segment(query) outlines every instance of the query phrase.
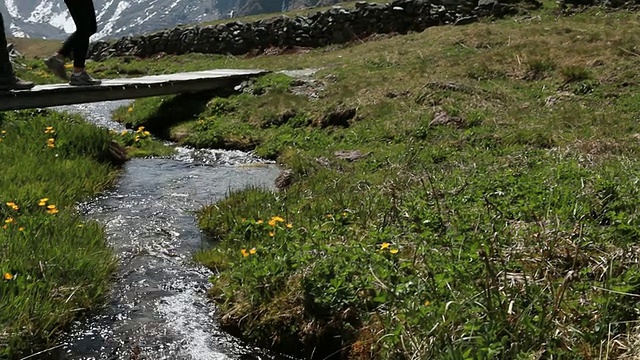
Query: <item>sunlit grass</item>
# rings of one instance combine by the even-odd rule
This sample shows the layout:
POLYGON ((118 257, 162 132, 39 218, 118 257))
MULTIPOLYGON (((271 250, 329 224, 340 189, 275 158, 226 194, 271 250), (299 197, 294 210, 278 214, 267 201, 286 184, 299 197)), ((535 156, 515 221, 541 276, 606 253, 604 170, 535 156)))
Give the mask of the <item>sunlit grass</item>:
POLYGON ((84 221, 74 208, 75 204, 110 185, 117 174, 116 169, 109 164, 108 145, 111 137, 106 130, 100 130, 76 117, 45 111, 26 111, 0 113, 0 157, 2 161, 0 172, 0 256, 0 325, 0 358, 20 358, 20 354, 29 354, 41 346, 53 345, 57 335, 77 317, 98 305, 105 294, 115 263, 110 250, 106 244, 102 227, 96 223, 84 221))
POLYGON ((276 73, 257 80, 251 91, 224 98, 167 97, 146 99, 118 112, 119 120, 189 145, 252 150, 293 170, 291 188, 278 194, 256 188, 232 193, 229 198, 200 212, 200 225, 219 241, 214 249, 197 253, 197 259, 220 272, 213 279, 212 297, 219 305, 222 325, 254 342, 307 357, 322 358, 336 351, 352 359, 436 358, 449 359, 478 358, 520 359, 555 358, 589 359, 624 356, 640 293, 637 251, 639 209, 638 204, 639 98, 638 13, 587 11, 560 19, 551 6, 530 15, 463 26, 434 27, 418 33, 277 56, 238 57, 196 54, 145 59, 114 59, 90 66, 99 76, 112 77, 220 68, 320 69, 304 83, 276 73), (357 115, 341 126, 318 127, 318 119, 343 107, 356 109, 357 115), (317 100, 298 92, 311 81, 317 82, 317 100), (352 162, 335 155, 345 150, 359 151, 364 156, 352 162))

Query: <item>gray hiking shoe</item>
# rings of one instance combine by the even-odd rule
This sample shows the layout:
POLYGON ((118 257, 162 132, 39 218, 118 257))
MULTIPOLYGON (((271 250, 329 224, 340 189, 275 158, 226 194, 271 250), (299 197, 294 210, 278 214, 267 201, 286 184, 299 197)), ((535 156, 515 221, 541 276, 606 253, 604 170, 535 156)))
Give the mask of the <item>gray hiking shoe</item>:
POLYGON ((70 77, 69 84, 75 86, 92 86, 99 85, 101 84, 101 80, 95 79, 92 77, 85 71, 86 72, 83 72, 78 75, 72 74, 70 77))
POLYGON ((0 77, 0 91, 15 90, 27 90, 32 88, 36 85, 32 82, 23 80, 14 75, 9 76, 11 77, 0 77))
POLYGON ((60 78, 64 80, 68 80, 68 77, 64 61, 55 56, 51 56, 43 61, 50 71, 60 78))

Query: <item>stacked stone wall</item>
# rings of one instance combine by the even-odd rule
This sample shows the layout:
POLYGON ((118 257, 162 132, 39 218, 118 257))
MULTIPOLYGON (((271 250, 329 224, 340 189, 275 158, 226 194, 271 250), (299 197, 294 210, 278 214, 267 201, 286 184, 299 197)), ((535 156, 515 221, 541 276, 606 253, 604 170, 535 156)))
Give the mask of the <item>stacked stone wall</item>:
POLYGON ((128 56, 147 57, 158 53, 181 54, 194 52, 238 55, 263 51, 269 48, 291 48, 300 47, 313 48, 353 41, 377 34, 420 32, 430 27, 451 24, 466 24, 476 21, 482 17, 500 17, 518 12, 527 8, 535 8, 542 5, 536 0, 471 0, 396 0, 386 4, 358 2, 353 9, 336 7, 307 16, 281 16, 247 23, 236 21, 216 25, 179 27, 145 35, 124 37, 114 41, 99 41, 92 44, 89 51, 90 58, 100 60, 114 56, 128 56))

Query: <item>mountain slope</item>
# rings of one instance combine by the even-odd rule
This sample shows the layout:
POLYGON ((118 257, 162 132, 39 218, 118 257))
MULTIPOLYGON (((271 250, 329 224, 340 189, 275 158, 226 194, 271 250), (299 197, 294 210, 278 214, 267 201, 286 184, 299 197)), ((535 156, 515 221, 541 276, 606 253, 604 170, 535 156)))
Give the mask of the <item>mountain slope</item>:
MULTIPOLYGON (((240 16, 271 12, 275 12, 304 7, 333 4, 343 0, 127 0, 123 1, 109 0, 94 0, 98 22, 98 33, 91 38, 94 40, 139 34, 182 24, 195 23, 233 16, 240 16)), ((4 17, 7 33, 14 36, 49 39, 62 39, 69 33, 73 32, 75 27, 63 0, 0 0, 0 11, 4 17)))

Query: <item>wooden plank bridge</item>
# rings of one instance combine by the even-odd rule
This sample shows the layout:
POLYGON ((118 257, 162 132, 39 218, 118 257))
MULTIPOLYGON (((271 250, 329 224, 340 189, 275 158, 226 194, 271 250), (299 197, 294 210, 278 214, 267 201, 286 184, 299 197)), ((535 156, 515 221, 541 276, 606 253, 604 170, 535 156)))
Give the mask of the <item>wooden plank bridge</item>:
POLYGON ((265 75, 268 71, 260 70, 218 69, 212 70, 148 76, 133 78, 111 79, 104 79, 101 85, 93 86, 73 86, 66 84, 57 84, 37 85, 31 90, 0 92, 0 111, 25 109, 34 108, 126 99, 211 90, 233 87, 250 78, 265 75))

